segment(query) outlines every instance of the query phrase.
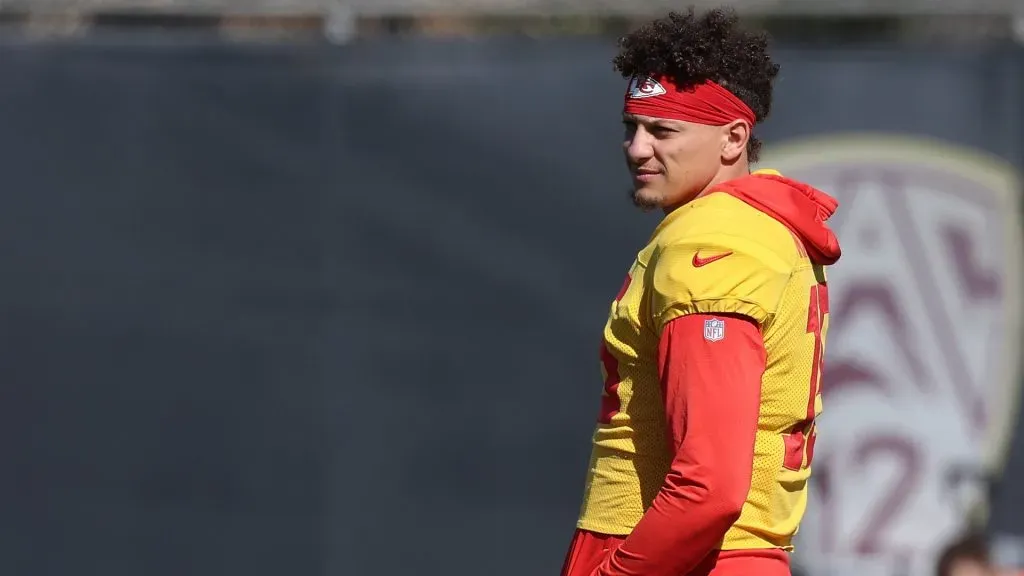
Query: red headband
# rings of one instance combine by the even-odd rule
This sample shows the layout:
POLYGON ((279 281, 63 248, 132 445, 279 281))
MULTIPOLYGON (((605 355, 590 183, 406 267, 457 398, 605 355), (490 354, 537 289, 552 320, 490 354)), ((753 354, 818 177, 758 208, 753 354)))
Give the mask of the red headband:
POLYGON ((686 121, 705 125, 722 126, 736 120, 742 120, 752 127, 756 124, 756 116, 750 108, 731 92, 715 82, 707 81, 692 88, 681 90, 666 77, 655 79, 648 77, 634 77, 629 83, 625 96, 624 113, 686 121))

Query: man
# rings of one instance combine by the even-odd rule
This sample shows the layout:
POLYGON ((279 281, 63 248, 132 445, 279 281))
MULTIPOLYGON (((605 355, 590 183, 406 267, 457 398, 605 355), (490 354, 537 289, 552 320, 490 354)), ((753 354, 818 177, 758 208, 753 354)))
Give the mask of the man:
POLYGON ((961 537, 945 546, 939 557, 936 568, 936 576, 994 576, 995 572, 991 567, 987 542, 982 534, 971 533, 961 537))
POLYGON ((740 30, 734 13, 719 9, 698 17, 692 11, 653 21, 622 39, 615 66, 628 81, 624 112, 626 161, 633 176, 632 200, 645 209, 661 209, 666 215, 637 257, 611 308, 601 348, 604 390, 578 527, 561 573, 565 576, 788 575, 790 543, 804 512, 820 403, 819 386, 827 325, 828 295, 824 267, 839 260, 838 240, 824 223, 837 207, 836 201, 818 190, 770 171, 749 174, 760 147, 751 129, 768 114, 777 67, 768 56, 766 36, 740 30))

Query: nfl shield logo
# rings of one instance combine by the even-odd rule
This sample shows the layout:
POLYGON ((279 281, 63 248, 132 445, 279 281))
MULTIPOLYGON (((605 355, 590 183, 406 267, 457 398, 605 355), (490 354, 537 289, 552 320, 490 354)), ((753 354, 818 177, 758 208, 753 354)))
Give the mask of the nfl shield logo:
POLYGON ((717 319, 705 320, 704 327, 704 337, 707 341, 714 342, 721 341, 724 337, 724 333, 725 329, 723 320, 717 319))

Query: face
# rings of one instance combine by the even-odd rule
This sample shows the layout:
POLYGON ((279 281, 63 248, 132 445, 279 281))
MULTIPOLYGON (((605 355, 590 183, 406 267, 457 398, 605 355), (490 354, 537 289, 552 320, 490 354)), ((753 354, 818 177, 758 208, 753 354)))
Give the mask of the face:
POLYGON ((993 576, 993 572, 986 566, 978 562, 971 560, 960 560, 953 563, 949 572, 950 576, 993 576))
MULTIPOLYGON (((632 197, 635 204, 647 210, 658 208, 668 211, 693 199, 715 180, 723 168, 723 159, 728 163, 736 161, 743 150, 736 145, 737 131, 733 126, 711 126, 676 120, 626 114, 623 118, 625 130, 623 146, 627 164, 633 179, 632 197)), ((746 144, 745 124, 740 123, 740 136, 746 144)))

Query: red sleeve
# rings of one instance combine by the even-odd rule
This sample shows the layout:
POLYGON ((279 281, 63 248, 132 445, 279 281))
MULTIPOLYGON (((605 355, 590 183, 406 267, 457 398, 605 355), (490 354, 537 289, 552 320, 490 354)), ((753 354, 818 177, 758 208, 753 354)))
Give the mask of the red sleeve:
POLYGON ((676 576, 688 573, 711 552, 719 547, 726 531, 737 520, 750 488, 756 432, 760 407, 761 380, 765 367, 765 353, 758 325, 751 319, 739 316, 688 315, 673 320, 664 328, 659 347, 659 367, 671 446, 676 454, 658 496, 628 538, 595 572, 595 576, 676 576), (705 334, 705 323, 715 319, 724 321, 724 332, 709 339, 705 334))

